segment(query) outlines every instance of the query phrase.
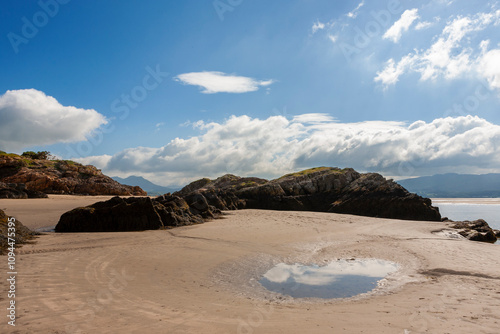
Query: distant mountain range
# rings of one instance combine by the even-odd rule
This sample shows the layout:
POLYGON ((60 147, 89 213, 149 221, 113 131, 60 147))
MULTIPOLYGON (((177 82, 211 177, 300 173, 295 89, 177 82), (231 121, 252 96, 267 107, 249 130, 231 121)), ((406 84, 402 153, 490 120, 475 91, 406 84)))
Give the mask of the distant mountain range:
POLYGON ((439 198, 473 198, 496 197, 500 197, 500 174, 484 174, 480 175, 448 173, 449 174, 440 174, 396 181, 409 191, 424 197, 439 198))
POLYGON ((139 176, 130 176, 126 178, 112 177, 112 179, 122 184, 134 186, 139 186, 151 196, 160 195, 167 193, 171 193, 175 191, 179 190, 179 188, 166 187, 155 184, 144 178, 139 176))

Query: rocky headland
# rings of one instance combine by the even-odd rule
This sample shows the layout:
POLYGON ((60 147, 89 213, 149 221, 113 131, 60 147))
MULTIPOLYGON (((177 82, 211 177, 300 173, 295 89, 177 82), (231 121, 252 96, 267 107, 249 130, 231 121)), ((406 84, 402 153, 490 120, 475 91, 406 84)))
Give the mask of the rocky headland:
POLYGON ((38 159, 34 156, 11 154, 0 151, 0 198, 33 198, 46 197, 46 194, 96 195, 144 196, 148 195, 139 187, 123 185, 105 175, 96 167, 67 160, 38 159))
POLYGON ((343 169, 328 167, 319 167, 283 176, 271 181, 253 177, 240 177, 228 174, 213 180, 205 178, 193 182, 177 192, 160 196, 154 199, 146 198, 131 198, 125 199, 117 197, 105 202, 100 202, 90 206, 71 210, 63 215, 56 227, 56 232, 125 231, 166 228, 201 223, 207 219, 219 217, 221 210, 256 209, 331 212, 375 217, 411 220, 440 221, 441 217, 437 208, 431 205, 431 200, 411 193, 398 184, 375 173, 361 174, 350 168, 343 169))
POLYGON ((202 179, 188 185, 174 195, 185 196, 196 192, 204 196, 209 204, 221 210, 248 209, 259 209, 330 212, 385 218, 412 220, 439 221, 441 217, 438 208, 431 206, 431 200, 411 193, 395 182, 387 179, 376 173, 369 173, 361 174, 350 168, 341 169, 332 167, 319 167, 285 175, 277 179, 269 181, 263 179, 238 177, 233 175, 226 175, 214 180, 202 179))

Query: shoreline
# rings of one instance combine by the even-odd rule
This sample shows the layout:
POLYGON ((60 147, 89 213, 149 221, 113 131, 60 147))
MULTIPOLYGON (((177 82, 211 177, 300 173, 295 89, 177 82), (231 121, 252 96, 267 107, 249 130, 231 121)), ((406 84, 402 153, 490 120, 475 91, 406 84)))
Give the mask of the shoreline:
MULTIPOLYGON (((227 211, 223 218, 196 225, 166 230, 102 233, 47 233, 37 238, 37 242, 19 247, 18 282, 18 317, 15 328, 24 332, 95 332, 98 328, 101 333, 129 332, 236 333, 296 333, 301 332, 330 333, 394 333, 451 332, 455 333, 496 332, 500 324, 500 318, 495 311, 500 305, 499 275, 500 249, 497 245, 447 238, 433 232, 448 228, 446 223, 396 220, 328 213, 255 210, 227 211), (343 300, 299 300, 266 291, 255 281, 275 263, 326 263, 340 258, 378 258, 398 263, 402 267, 397 273, 386 278, 379 289, 367 295, 343 300)), ((5 270, 0 277, 0 291, 6 291, 5 270)), ((0 300, 0 306, 4 308, 6 300, 0 300)))
POLYGON ((500 204, 500 198, 431 198, 432 202, 437 204, 440 203, 461 204, 477 204, 481 205, 482 204, 486 205, 493 204, 500 204))
MULTIPOLYGON (((62 214, 77 207, 86 206, 101 201, 105 201, 115 196, 95 196, 73 195, 58 195, 50 194, 48 198, 26 199, 0 199, 0 209, 4 210, 8 215, 16 217, 19 220, 26 226, 31 229, 47 229, 54 228, 62 214)), ((440 203, 473 204, 482 204, 486 205, 495 204, 500 204, 500 198, 431 198, 434 206, 440 203)), ((134 197, 132 196, 120 196, 123 197, 134 197)))

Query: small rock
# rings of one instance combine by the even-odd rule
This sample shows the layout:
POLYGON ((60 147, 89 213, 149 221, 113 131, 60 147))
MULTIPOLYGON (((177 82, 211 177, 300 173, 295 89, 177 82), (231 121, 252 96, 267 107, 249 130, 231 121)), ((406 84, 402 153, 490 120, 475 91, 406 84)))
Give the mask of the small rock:
POLYGON ((473 221, 463 221, 453 222, 452 228, 459 229, 459 234, 470 240, 475 241, 486 242, 493 243, 497 241, 497 237, 493 229, 489 226, 487 222, 482 219, 480 219, 473 221))
POLYGON ((494 229, 493 231, 496 237, 499 238, 500 238, 500 230, 494 229))

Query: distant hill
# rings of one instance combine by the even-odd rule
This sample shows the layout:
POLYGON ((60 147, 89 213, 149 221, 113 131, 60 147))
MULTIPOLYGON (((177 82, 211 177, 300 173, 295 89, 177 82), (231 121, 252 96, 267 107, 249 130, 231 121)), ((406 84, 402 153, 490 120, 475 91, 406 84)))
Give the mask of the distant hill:
POLYGON ((448 173, 449 174, 440 174, 396 181, 409 191, 424 197, 445 198, 473 198, 496 197, 500 197, 500 174, 484 174, 480 175, 448 173))
POLYGON ((179 188, 166 187, 155 184, 144 178, 139 176, 130 176, 126 178, 114 177, 111 178, 122 184, 133 186, 138 186, 145 191, 151 196, 160 195, 167 193, 171 193, 175 191, 179 190, 179 188))

